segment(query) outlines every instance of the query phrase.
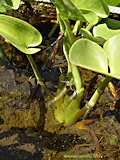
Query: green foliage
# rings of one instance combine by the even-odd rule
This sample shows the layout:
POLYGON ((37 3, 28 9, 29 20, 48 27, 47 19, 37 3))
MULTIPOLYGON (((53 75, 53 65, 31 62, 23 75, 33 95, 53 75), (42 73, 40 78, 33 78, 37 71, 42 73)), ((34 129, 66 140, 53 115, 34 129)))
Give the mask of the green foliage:
POLYGON ((104 2, 105 1, 93 0, 93 1, 91 0, 87 1, 87 4, 85 0, 80 1, 78 0, 53 0, 51 1, 55 4, 59 11, 62 17, 66 18, 65 19, 69 18, 68 19, 76 20, 87 21, 90 23, 95 24, 97 23, 99 19, 98 20, 98 16, 104 18, 108 16, 109 14, 109 10, 107 6, 104 2))
POLYGON ((62 17, 66 19, 68 18, 73 20, 77 20, 78 19, 84 21, 86 21, 80 10, 74 5, 75 4, 70 1, 72 0, 52 0, 52 1, 54 4, 58 9, 62 17))
POLYGON ((113 29, 120 29, 120 21, 119 21, 115 19, 107 18, 102 21, 105 22, 107 24, 108 28, 113 29))
POLYGON ((6 0, 7 5, 11 8, 14 9, 18 9, 20 4, 20 0, 6 0))
POLYGON ((104 49, 108 57, 110 69, 110 73, 112 76, 118 78, 116 79, 120 79, 120 51, 119 53, 120 49, 120 34, 119 34, 115 36, 114 36, 107 41, 106 41, 104 45, 104 49))
MULTIPOLYGON (((58 19, 60 26, 61 31, 64 32, 63 45, 64 49, 64 53, 68 63, 68 76, 71 83, 75 85, 77 95, 73 98, 68 95, 64 95, 58 99, 55 103, 56 107, 55 112, 55 117, 60 123, 64 123, 66 125, 70 125, 76 122, 79 118, 79 116, 83 114, 85 110, 89 111, 89 106, 92 107, 95 105, 98 99, 111 78, 114 77, 120 79, 120 69, 119 65, 120 53, 120 22, 116 20, 108 19, 109 13, 108 4, 117 5, 120 3, 119 1, 99 0, 52 0, 52 1, 56 7, 58 19), (83 96, 84 90, 78 66, 91 70, 111 77, 107 79, 99 85, 95 93, 85 107, 80 110, 80 103, 83 96), (70 20, 79 21, 76 26, 78 27, 73 26, 74 34, 73 34, 70 23, 70 20), (74 35, 80 32, 80 39, 74 35), (101 24, 100 20, 104 17, 103 24, 101 24), (99 25, 95 25, 98 23, 99 21, 99 25)), ((43 83, 38 69, 31 55, 27 55, 37 53, 41 49, 36 47, 42 43, 42 37, 40 32, 31 25, 24 21, 13 17, 2 14, 0 14, 0 33, 5 39, 22 52, 26 54, 28 59, 31 64, 37 80, 41 86, 45 87, 43 83)), ((20 4, 20 0, 0 0, 0 12, 4 12, 9 9, 18 9, 20 4)), ((2 50, 0 50, 0 59, 2 56, 2 50)), ((62 88, 58 91, 61 92, 62 88)), ((31 2, 31 0, 28 1, 31 2)))
POLYGON ((6 12, 6 10, 12 9, 16 9, 15 10, 19 8, 20 2, 20 0, 1 0, 0 3, 0 11, 1 13, 6 12))
POLYGON ((39 31, 38 31, 32 26, 26 22, 16 18, 9 16, 1 14, 0 15, 0 34, 6 39, 13 45, 17 48, 24 53, 28 54, 32 54, 37 52, 41 49, 39 48, 34 48, 37 46, 41 43, 42 39, 42 37, 39 31))
POLYGON ((102 49, 98 44, 87 39, 80 39, 75 42, 72 46, 70 50, 70 53, 69 58, 71 63, 78 66, 94 71, 119 79, 120 79, 120 68, 119 66, 120 52, 118 52, 120 49, 120 34, 114 36, 106 41, 102 49), (109 66, 109 71, 108 69, 109 66))
POLYGON ((114 29, 109 29, 106 24, 100 24, 96 26, 93 28, 93 33, 94 37, 100 37, 104 39, 105 40, 107 40, 115 35, 120 34, 120 28, 118 29, 116 29, 112 30, 114 29))
POLYGON ((110 5, 117 6, 120 4, 120 0, 105 0, 106 3, 110 5))
POLYGON ((1 0, 0 5, 0 12, 3 12, 1 13, 6 12, 7 8, 8 10, 7 4, 5 0, 1 0))
POLYGON ((107 59, 106 55, 104 51, 98 44, 87 39, 83 39, 85 38, 81 39, 80 39, 75 42, 72 46, 70 50, 70 53, 69 58, 71 63, 78 66, 91 70, 102 73, 104 73, 104 74, 108 72, 107 59))
POLYGON ((93 24, 97 24, 99 20, 99 17, 93 12, 89 10, 81 10, 82 13, 88 23, 93 24))
POLYGON ((88 10, 95 13, 96 15, 103 18, 108 17, 109 13, 109 10, 107 5, 106 4, 105 2, 104 4, 104 0, 86 0, 88 1, 84 0, 71 0, 78 9, 88 10))

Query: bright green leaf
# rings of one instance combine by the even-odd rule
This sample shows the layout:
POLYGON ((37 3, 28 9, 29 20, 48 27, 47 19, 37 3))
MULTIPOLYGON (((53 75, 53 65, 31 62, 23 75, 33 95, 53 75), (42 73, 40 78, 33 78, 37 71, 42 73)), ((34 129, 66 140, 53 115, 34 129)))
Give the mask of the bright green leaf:
POLYGON ((87 39, 80 39, 78 40, 74 43, 70 49, 69 55, 70 61, 73 64, 90 70, 101 73, 106 74, 108 73, 108 64, 106 55, 104 51, 99 45, 94 42, 91 41, 87 39))
POLYGON ((22 20, 9 16, 1 14, 0 15, 0 34, 6 39, 13 45, 17 48, 24 53, 28 54, 32 54, 37 52, 41 49, 39 48, 34 48, 37 46, 41 43, 42 39, 42 37, 39 31, 32 26, 26 22, 22 20))
POLYGON ((106 40, 107 40, 113 36, 118 35, 116 34, 120 34, 120 29, 112 30, 114 29, 109 29, 106 24, 102 24, 95 26, 93 29, 93 33, 94 37, 100 37, 106 40))
POLYGON ((85 18, 89 23, 94 25, 98 23, 99 19, 97 15, 93 12, 88 10, 82 10, 80 11, 84 14, 83 15, 85 18))
POLYGON ((104 0, 86 0, 88 1, 84 0, 71 0, 78 9, 88 10, 93 12, 100 17, 104 18, 108 17, 109 13, 109 11, 108 7, 106 3, 104 3, 104 0))
POLYGON ((120 79, 120 34, 118 35, 117 35, 111 38, 107 41, 106 41, 104 45, 104 49, 107 54, 109 61, 110 74, 118 79, 120 79))

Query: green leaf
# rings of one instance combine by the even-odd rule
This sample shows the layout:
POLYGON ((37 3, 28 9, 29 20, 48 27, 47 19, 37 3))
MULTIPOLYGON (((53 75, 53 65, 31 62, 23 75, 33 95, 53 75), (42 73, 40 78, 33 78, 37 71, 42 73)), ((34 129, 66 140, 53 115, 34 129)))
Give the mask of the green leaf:
POLYGON ((81 33, 83 38, 86 38, 94 42, 95 42, 100 45, 103 45, 105 41, 103 38, 98 37, 94 37, 91 33, 91 32, 84 28, 81 28, 80 33, 81 33))
POLYGON ((117 77, 115 78, 120 79, 120 34, 118 35, 117 35, 111 38, 107 41, 106 41, 104 45, 104 49, 108 57, 109 61, 110 74, 114 77, 117 77))
POLYGON ((114 29, 109 29, 106 24, 102 24, 95 26, 93 29, 93 33, 94 37, 100 37, 106 40, 107 40, 112 37, 118 34, 120 34, 120 29, 118 29, 114 30, 116 29, 112 30, 114 29))
POLYGON ((88 10, 82 10, 80 11, 84 14, 83 15, 88 22, 89 23, 94 25, 98 23, 99 19, 97 15, 93 12, 88 10))
POLYGON ((20 0, 5 0, 7 5, 11 8, 14 9, 18 9, 20 4, 20 0))
POLYGON ((104 18, 108 17, 109 13, 109 10, 107 4, 103 1, 105 0, 86 0, 88 1, 84 0, 71 0, 75 6, 79 9, 88 10, 93 12, 98 16, 104 18))
POLYGON ((5 4, 6 6, 6 1, 5 0, 1 0, 0 3, 0 12, 2 13, 6 12, 6 9, 5 4))
POLYGON ((18 9, 20 4, 20 0, 1 0, 0 3, 0 12, 3 13, 10 9, 18 9))
POLYGON ((73 20, 77 20, 86 21, 81 11, 73 4, 71 0, 52 0, 53 4, 58 8, 60 14, 63 18, 67 18, 73 20))
POLYGON ((0 34, 11 43, 11 44, 24 53, 29 54, 33 54, 39 51, 41 49, 39 48, 34 48, 37 46, 42 42, 42 37, 39 31, 32 26, 26 22, 17 18, 16 18, 9 16, 1 14, 0 15, 0 34))
POLYGON ((103 18, 103 22, 105 22, 107 24, 108 28, 113 29, 120 29, 120 21, 114 19, 108 18, 104 19, 103 18))
POLYGON ((110 5, 117 6, 120 4, 120 0, 105 0, 106 3, 110 5))
POLYGON ((70 49, 69 56, 70 62, 75 65, 91 70, 97 72, 105 74, 109 73, 108 72, 108 66, 107 57, 104 51, 99 45, 94 42, 91 41, 87 39, 82 38, 84 39, 80 39, 75 42, 70 49))

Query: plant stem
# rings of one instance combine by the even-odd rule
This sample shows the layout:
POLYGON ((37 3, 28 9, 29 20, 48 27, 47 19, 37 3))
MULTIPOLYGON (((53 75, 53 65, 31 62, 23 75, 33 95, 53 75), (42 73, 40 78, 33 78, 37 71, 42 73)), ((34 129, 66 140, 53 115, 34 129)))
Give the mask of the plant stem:
POLYGON ((71 64, 72 73, 74 81, 74 82, 76 89, 77 94, 81 93, 81 88, 83 88, 82 81, 81 82, 80 72, 78 68, 79 67, 74 66, 76 65, 71 64))
POLYGON ((93 24, 89 24, 86 28, 86 30, 90 31, 94 25, 93 24))
POLYGON ((49 33, 48 36, 48 38, 52 37, 52 36, 57 28, 58 27, 58 23, 55 23, 53 27, 49 33))
POLYGON ((67 61, 68 67, 68 71, 67 72, 68 74, 72 72, 70 60, 69 62, 69 47, 70 49, 69 44, 68 45, 66 41, 65 43, 65 39, 64 37, 63 48, 64 54, 67 61))
POLYGON ((97 88, 93 95, 89 101, 89 102, 85 104, 85 106, 80 110, 84 110, 85 112, 84 116, 82 117, 85 118, 86 118, 88 114, 95 105, 99 98, 103 92, 106 86, 108 85, 109 81, 111 81, 112 77, 108 77, 108 75, 106 78, 99 83, 97 88))
POLYGON ((74 35, 76 35, 81 24, 80 20, 77 20, 74 26, 73 31, 72 31, 74 35))
POLYGON ((57 21, 59 22, 60 30, 61 32, 65 33, 65 26, 61 17, 60 16, 59 12, 56 8, 57 16, 57 21))
POLYGON ((30 63, 36 78, 38 83, 39 84, 44 87, 46 86, 44 84, 41 76, 38 68, 32 56, 33 55, 27 54, 27 57, 30 63))
MULTIPOLYGON (((81 79, 80 74, 80 70, 79 72, 78 67, 70 63, 69 60, 69 50, 72 44, 74 43, 75 39, 75 38, 71 30, 69 22, 70 21, 64 20, 63 21, 66 28, 66 32, 68 39, 69 43, 68 44, 69 45, 67 49, 67 56, 68 54, 67 58, 68 60, 67 61, 69 62, 68 65, 71 66, 67 69, 71 68, 70 69, 72 72, 73 77, 74 81, 74 82, 76 89, 77 94, 81 93, 81 88, 83 88, 81 79)), ((64 44, 66 47, 67 43, 67 42, 64 41, 64 44)))
POLYGON ((73 44, 76 38, 75 37, 73 34, 73 32, 71 30, 70 24, 68 20, 63 20, 66 30, 66 34, 68 35, 66 35, 68 38, 70 46, 73 44))

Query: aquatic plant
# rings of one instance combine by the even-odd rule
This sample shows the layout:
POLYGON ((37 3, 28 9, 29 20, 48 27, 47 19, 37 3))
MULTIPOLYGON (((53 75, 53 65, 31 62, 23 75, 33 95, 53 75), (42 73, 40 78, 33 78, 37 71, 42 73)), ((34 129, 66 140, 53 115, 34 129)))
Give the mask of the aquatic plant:
MULTIPOLYGON (((60 28, 60 31, 64 34, 63 41, 63 49, 68 65, 68 70, 67 74, 68 80, 70 85, 74 85, 75 89, 76 95, 67 95, 65 91, 62 95, 61 93, 64 87, 63 85, 60 89, 58 85, 57 95, 58 99, 54 101, 56 106, 55 111, 55 118, 61 123, 65 125, 70 125, 74 123, 79 119, 84 119, 93 107, 94 107, 103 91, 110 81, 114 78, 120 79, 120 69, 119 65, 120 53, 119 51, 120 47, 119 45, 120 41, 120 22, 116 20, 108 18, 110 10, 109 3, 111 6, 111 1, 97 0, 87 0, 87 4, 85 0, 52 0, 52 3, 56 6, 57 17, 60 28), (81 107, 80 105, 84 95, 84 88, 80 72, 81 67, 104 75, 104 79, 98 84, 95 92, 90 99, 85 105, 81 107), (74 25, 71 26, 71 20, 74 21, 74 25)), ((41 33, 28 23, 16 18, 2 14, 0 14, 0 34, 10 43, 22 52, 26 54, 29 61, 32 67, 36 77, 40 85, 44 86, 44 83, 42 82, 42 78, 32 56, 32 54, 36 53, 41 49, 37 46, 41 44, 42 38, 41 33)), ((8 9, 16 9, 19 7, 20 1, 12 0, 6 1, 4 0, 0 2, 0 11, 2 13, 8 9)), ((119 1, 114 1, 115 5, 119 5, 119 1)))
MULTIPOLYGON (((61 114, 61 107, 62 109, 62 114, 64 115, 64 119, 62 116, 62 122, 68 125, 74 123, 77 119, 82 117, 85 118, 89 112, 95 105, 100 96, 103 92, 108 83, 113 77, 119 79, 120 79, 120 75, 119 58, 120 58, 119 47, 120 28, 119 26, 120 22, 118 21, 115 22, 114 20, 108 18, 109 15, 108 0, 106 4, 103 0, 100 1, 98 0, 91 1, 93 0, 88 0, 87 3, 83 0, 82 1, 74 0, 76 1, 70 0, 65 1, 63 0, 52 0, 57 9, 57 15, 61 30, 64 34, 64 40, 63 45, 64 49, 64 53, 68 62, 68 78, 70 73, 72 74, 73 82, 76 88, 76 95, 67 105, 63 103, 62 105, 57 105, 57 108, 55 112, 56 119, 61 122, 60 116, 61 114), (85 68, 86 69, 101 73, 105 75, 105 79, 100 82, 95 92, 89 101, 85 105, 85 106, 80 109, 80 102, 82 98, 84 91, 80 74, 80 68, 85 68), (76 21, 72 31, 70 24, 70 20, 76 21), (106 18, 103 24, 96 24, 101 22, 102 18, 106 18), (71 101, 76 101, 76 104, 71 105, 71 101), (76 34, 79 32, 80 36, 76 38, 76 34), (113 27, 118 26, 117 30, 113 27), (111 25, 107 28, 108 23, 111 25), (110 19, 111 23, 109 23, 110 19)), ((66 96, 63 97, 66 99, 66 96)))

